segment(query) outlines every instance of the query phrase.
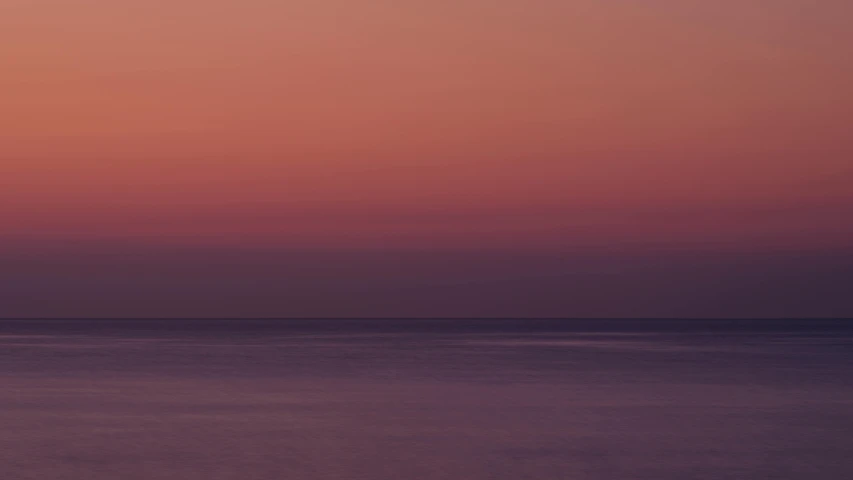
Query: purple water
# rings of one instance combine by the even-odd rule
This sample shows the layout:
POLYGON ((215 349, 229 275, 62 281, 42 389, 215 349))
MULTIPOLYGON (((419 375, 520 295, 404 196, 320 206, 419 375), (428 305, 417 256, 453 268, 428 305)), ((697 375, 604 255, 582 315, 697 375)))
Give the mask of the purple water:
POLYGON ((691 323, 644 322, 398 321, 242 322, 236 321, 0 321, 0 426, 0 478, 20 480, 253 479, 459 479, 470 480, 565 479, 570 480, 811 479, 853 479, 853 340, 849 322, 691 323))

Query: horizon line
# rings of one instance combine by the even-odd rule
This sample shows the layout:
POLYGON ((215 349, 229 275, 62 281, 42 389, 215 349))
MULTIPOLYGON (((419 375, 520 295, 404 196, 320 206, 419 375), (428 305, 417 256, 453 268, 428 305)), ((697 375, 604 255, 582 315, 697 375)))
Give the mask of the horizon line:
POLYGON ((170 317, 162 317, 86 316, 76 316, 74 317, 0 317, 0 321, 21 320, 258 320, 283 321, 302 320, 319 321, 338 320, 433 320, 437 321, 454 320, 535 320, 586 321, 656 320, 661 321, 671 320, 690 321, 786 321, 809 320, 853 321, 853 317, 824 317, 820 316, 812 317, 524 317, 520 316, 504 317, 471 317, 389 316, 373 317, 369 316, 347 317, 208 317, 197 316, 189 317, 180 316, 170 317))

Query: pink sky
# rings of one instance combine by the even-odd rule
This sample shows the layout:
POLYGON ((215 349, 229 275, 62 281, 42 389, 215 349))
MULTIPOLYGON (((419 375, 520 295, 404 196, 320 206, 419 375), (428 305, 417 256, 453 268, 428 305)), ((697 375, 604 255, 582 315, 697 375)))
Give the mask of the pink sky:
POLYGON ((853 3, 840 0, 644 0, 453 0, 289 0, 3 0, 0 15, 0 246, 74 241, 158 248, 170 246, 284 249, 362 249, 568 251, 578 248, 644 249, 651 245, 732 251, 844 249, 853 243, 853 39, 853 3))

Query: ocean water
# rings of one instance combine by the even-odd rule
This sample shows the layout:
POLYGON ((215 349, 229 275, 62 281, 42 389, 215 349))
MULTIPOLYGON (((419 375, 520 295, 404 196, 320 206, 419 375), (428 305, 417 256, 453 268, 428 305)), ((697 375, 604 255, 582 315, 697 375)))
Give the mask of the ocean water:
POLYGON ((0 478, 19 480, 255 479, 476 480, 560 479, 573 480, 673 480, 710 479, 848 480, 853 478, 853 321, 717 321, 355 320, 284 321, 196 320, 149 321, 23 320, 0 323, 0 478))

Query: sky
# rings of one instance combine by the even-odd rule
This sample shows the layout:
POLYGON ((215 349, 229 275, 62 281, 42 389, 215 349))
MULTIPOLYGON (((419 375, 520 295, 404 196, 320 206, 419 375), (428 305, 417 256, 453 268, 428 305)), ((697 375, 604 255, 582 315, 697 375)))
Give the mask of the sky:
POLYGON ((853 316, 853 299, 843 287, 853 285, 853 122, 853 4, 845 0, 242 0, 3 0, 0 15, 0 317, 344 316, 749 317, 853 316))

